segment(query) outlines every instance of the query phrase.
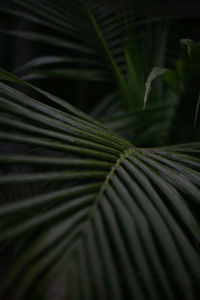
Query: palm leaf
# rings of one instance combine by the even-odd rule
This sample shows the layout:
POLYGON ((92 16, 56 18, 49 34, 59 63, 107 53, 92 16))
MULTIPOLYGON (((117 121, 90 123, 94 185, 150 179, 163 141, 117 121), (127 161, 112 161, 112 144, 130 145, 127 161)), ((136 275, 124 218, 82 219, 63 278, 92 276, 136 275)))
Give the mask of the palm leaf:
MULTIPOLYGON (((149 149, 137 148, 127 141, 62 100, 36 88, 37 92, 45 96, 48 105, 27 96, 4 83, 0 83, 0 108, 1 174, 0 178, 1 192, 0 223, 1 257, 2 268, 1 274, 0 297, 12 299, 49 299, 53 288, 57 287, 63 290, 65 299, 178 299, 198 299, 200 276, 199 237, 200 165, 199 157, 200 143, 149 149), (17 190, 35 186, 35 194, 24 197, 17 190), (11 191, 14 186, 18 198, 7 197, 5 191, 11 191), (17 166, 14 174, 11 166, 17 166), (8 257, 9 250, 12 256, 8 257)), ((0 77, 18 83, 35 88, 1 69, 0 77)))

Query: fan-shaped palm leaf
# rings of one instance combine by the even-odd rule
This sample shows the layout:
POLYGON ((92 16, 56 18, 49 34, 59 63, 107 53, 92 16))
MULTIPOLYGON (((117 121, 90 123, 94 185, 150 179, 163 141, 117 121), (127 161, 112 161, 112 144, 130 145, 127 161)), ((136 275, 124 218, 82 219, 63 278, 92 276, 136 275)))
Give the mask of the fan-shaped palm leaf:
MULTIPOLYGON (((199 299, 200 267, 199 245, 200 163, 199 158, 200 144, 181 145, 157 149, 147 149, 137 148, 124 139, 58 98, 36 88, 46 99, 48 105, 27 96, 1 82, 0 87, 0 103, 1 175, 0 179, 1 191, 0 224, 1 236, 1 260, 4 267, 1 273, 1 297, 6 297, 6 292, 9 299, 44 299, 55 283, 65 290, 64 299, 156 299, 199 299), (29 189, 29 196, 22 197, 20 189, 29 189), (16 200, 12 198, 12 188, 19 192, 16 200), (12 246, 11 257, 5 254, 12 246), (35 188, 32 196, 30 188, 35 188)), ((31 86, 4 71, 1 71, 1 78, 31 86)))

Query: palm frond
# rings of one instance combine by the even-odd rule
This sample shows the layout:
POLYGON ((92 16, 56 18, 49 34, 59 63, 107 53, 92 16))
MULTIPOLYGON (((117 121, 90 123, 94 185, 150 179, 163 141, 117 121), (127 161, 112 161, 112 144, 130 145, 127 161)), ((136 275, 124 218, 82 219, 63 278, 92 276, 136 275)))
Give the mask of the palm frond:
MULTIPOLYGON (((4 83, 0 83, 0 108, 1 174, 0 178, 1 192, 0 223, 1 257, 2 266, 0 291, 3 298, 16 299, 43 299, 49 295, 53 286, 57 286, 64 290, 64 299, 154 299, 198 299, 200 278, 199 233, 200 176, 199 143, 149 149, 137 148, 120 136, 55 96, 35 88, 39 93, 46 97, 48 105, 27 96, 4 83), (26 186, 35 188, 35 196, 22 197, 20 192, 17 199, 8 198, 4 192, 15 187, 16 191, 26 186), (5 253, 13 249, 9 258, 5 253), (11 166, 17 166, 14 174, 11 166)), ((0 77, 18 83, 34 88, 29 84, 2 70, 0 77)))

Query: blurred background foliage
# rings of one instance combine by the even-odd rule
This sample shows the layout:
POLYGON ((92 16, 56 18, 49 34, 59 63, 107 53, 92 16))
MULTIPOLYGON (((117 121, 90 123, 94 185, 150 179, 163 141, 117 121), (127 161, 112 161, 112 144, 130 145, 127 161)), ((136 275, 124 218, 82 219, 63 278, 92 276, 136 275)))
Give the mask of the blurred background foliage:
POLYGON ((199 1, 177 1, 173 3, 166 1, 78 1, 51 1, 43 0, 38 2, 30 0, 26 1, 13 0, 1 2, 0 37, 1 48, 0 57, 1 66, 23 78, 34 82, 34 84, 63 98, 113 129, 127 138, 137 146, 158 146, 168 144, 197 141, 200 137, 199 124, 197 112, 199 89, 199 44, 200 6, 199 1), (144 110, 145 84, 148 97, 146 105, 144 110))

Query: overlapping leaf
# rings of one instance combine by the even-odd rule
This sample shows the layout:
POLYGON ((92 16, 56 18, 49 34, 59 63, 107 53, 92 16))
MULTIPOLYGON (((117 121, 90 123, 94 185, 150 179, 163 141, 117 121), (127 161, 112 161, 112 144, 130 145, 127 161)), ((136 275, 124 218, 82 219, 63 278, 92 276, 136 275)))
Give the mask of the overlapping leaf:
MULTIPOLYGON (((0 285, 1 297, 11 299, 49 299, 53 289, 60 290, 64 299, 153 299, 198 299, 200 276, 199 236, 200 174, 200 144, 181 145, 164 148, 146 149, 137 148, 113 132, 107 129, 81 112, 54 96, 34 88, 46 98, 46 104, 25 95, 4 83, 0 83, 0 128, 1 198, 0 217, 1 261, 2 267, 0 285)), ((1 71, 1 78, 31 86, 8 73, 1 71)))

